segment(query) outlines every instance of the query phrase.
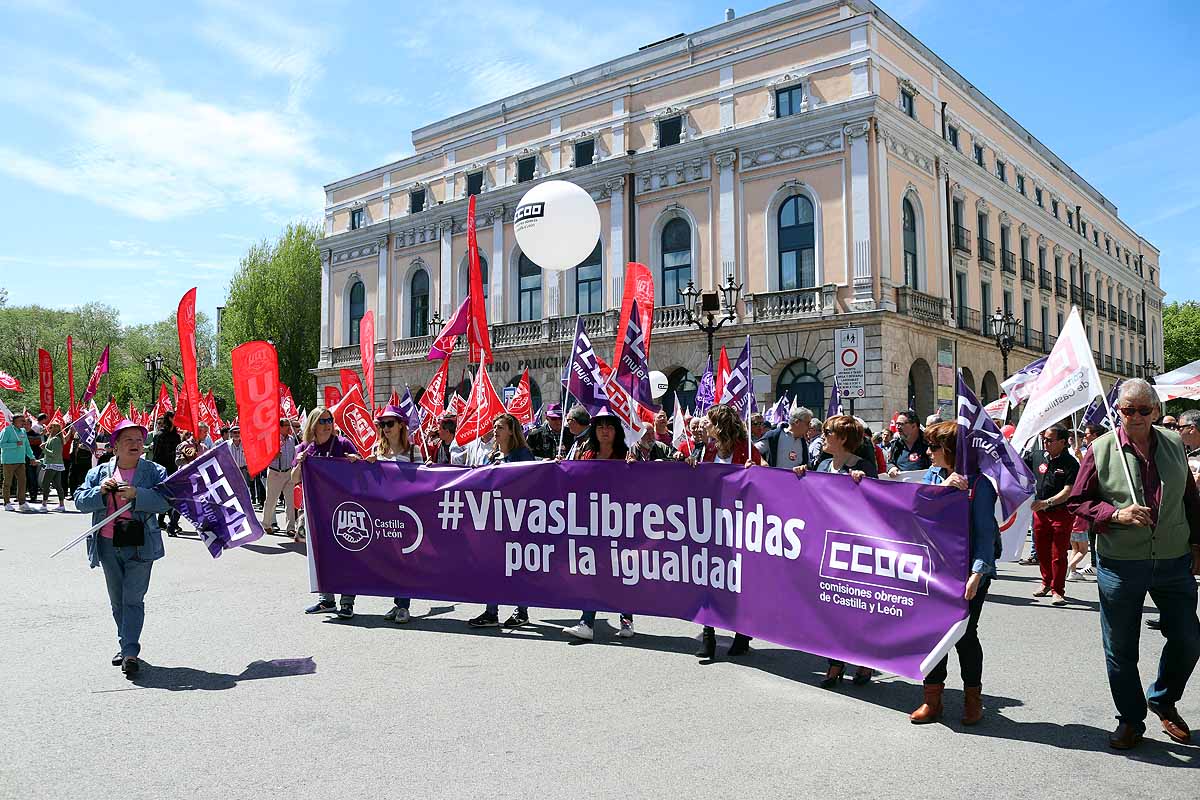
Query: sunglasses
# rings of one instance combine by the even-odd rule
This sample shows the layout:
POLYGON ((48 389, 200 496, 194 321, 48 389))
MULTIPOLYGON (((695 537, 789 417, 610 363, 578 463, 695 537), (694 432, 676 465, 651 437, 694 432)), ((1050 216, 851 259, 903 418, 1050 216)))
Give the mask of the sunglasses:
POLYGON ((1119 410, 1123 416, 1132 418, 1136 414, 1144 417, 1148 417, 1153 413, 1155 409, 1148 407, 1142 407, 1124 406, 1119 408, 1119 410))
POLYGON ((1061 440, 1056 437, 1050 436, 1052 437, 1041 437, 1041 441, 1047 444, 1056 442, 1061 440))
POLYGON ((317 420, 317 424, 326 425, 333 425, 333 417, 322 417, 317 420))
POLYGON ((1174 423, 1168 423, 1163 425, 1164 428, 1171 430, 1178 430, 1180 426, 1174 423))
POLYGON ((378 424, 384 429, 389 429, 397 425, 397 421, 390 419, 385 420, 380 420, 378 424))

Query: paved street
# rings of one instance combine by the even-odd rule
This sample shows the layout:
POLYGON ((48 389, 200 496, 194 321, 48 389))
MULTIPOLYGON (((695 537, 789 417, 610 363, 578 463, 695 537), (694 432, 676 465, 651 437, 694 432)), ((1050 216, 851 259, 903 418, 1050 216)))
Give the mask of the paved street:
MULTIPOLYGON (((1200 775, 1200 748, 1174 744, 1152 726, 1146 744, 1129 756, 1108 751, 1105 736, 1115 722, 1104 677, 1094 583, 1069 584, 1076 601, 1062 610, 1032 598, 1035 569, 1006 564, 985 608, 980 632, 985 646, 985 721, 973 730, 958 725, 962 694, 953 655, 946 724, 914 727, 906 719, 921 697, 918 685, 886 675, 867 688, 819 689, 825 660, 759 642, 746 660, 701 664, 694 657, 696 625, 641 617, 636 638, 623 642, 601 624, 595 644, 569 644, 556 627, 577 619, 573 611, 534 609, 537 626, 515 633, 469 630, 464 624, 478 606, 415 600, 413 622, 402 629, 383 621, 388 599, 360 598, 353 622, 301 614, 310 599, 303 552, 276 536, 213 561, 195 539, 167 539, 167 558, 157 563, 147 601, 143 675, 131 683, 109 664, 116 640, 100 570, 88 571, 82 547, 51 560, 46 557, 86 525, 86 516, 0 514, 0 573, 7 588, 0 602, 0 667, 5 677, 0 728, 0 798, 642 797, 1169 797, 1194 794, 1200 775)), ((1143 675, 1156 660, 1162 639, 1150 631, 1143 638, 1143 675)), ((1181 704, 1182 716, 1200 725, 1200 685, 1181 704)))

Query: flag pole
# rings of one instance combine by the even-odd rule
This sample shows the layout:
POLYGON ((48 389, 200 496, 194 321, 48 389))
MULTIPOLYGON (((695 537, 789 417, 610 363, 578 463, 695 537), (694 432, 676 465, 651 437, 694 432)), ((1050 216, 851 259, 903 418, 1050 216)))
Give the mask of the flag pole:
MULTIPOLYGON (((568 403, 564 402, 563 416, 562 423, 560 427, 560 435, 557 453, 565 458, 565 453, 563 453, 564 443, 564 437, 567 419, 567 412, 566 407, 568 403)), ((563 386, 564 396, 568 402, 571 398, 569 389, 569 376, 567 381, 563 386)), ((577 313, 577 321, 576 330, 578 330, 581 315, 577 313)), ((575 351, 575 344, 573 340, 572 351, 572 361, 575 351)), ((560 369, 561 367, 561 340, 559 353, 560 357, 560 369)))
MULTIPOLYGON (((1107 393, 1103 391, 1103 386, 1101 386, 1101 393, 1112 432, 1115 437, 1119 437, 1118 425, 1113 409, 1108 401, 1107 393)), ((1133 482, 1130 468, 1122 448, 1118 448, 1121 453, 1121 459, 1131 496, 1135 503, 1139 503, 1138 496, 1133 482)))

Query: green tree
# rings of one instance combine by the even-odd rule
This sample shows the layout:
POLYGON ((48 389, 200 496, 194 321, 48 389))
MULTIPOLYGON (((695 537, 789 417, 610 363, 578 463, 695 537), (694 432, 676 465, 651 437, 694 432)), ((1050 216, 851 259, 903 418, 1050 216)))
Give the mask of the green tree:
MULTIPOLYGON (((1200 304, 1194 301, 1176 302, 1163 306, 1163 353, 1165 370, 1170 371, 1200 359, 1200 304)), ((1189 408, 1200 407, 1198 401, 1180 400, 1172 400, 1167 405, 1168 413, 1177 414, 1189 408)))
POLYGON ((309 371, 319 359, 320 292, 321 270, 317 243, 322 234, 318 227, 305 223, 289 224, 274 242, 264 241, 251 247, 232 279, 222 317, 218 351, 221 370, 227 376, 231 375, 230 351, 239 344, 255 340, 273 341, 278 353, 281 381, 289 386, 298 405, 311 409, 316 401, 316 383, 309 371))

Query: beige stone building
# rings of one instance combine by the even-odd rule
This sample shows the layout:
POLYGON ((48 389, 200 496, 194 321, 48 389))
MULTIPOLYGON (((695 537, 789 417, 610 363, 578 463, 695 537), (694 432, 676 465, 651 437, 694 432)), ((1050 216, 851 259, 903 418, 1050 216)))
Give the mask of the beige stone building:
MULTIPOLYGON (((1159 368, 1162 358, 1159 252, 1119 217, 1116 205, 873 3, 856 0, 795 0, 645 46, 634 53, 423 127, 412 134, 416 155, 326 185, 319 386, 337 383, 339 370, 359 363, 358 321, 368 308, 376 315, 377 400, 408 383, 415 391, 429 379, 430 319, 448 319, 466 291, 466 197, 478 193, 478 225, 495 356, 494 383, 514 383, 526 367, 545 400, 559 400, 559 369, 580 313, 601 352, 613 345, 626 261, 641 261, 654 272, 657 292, 651 359, 687 402, 706 357, 706 336, 688 323, 678 288, 715 289, 730 276, 742 287, 734 317, 716 336, 735 356, 747 332, 753 335, 757 394, 764 402, 790 392, 821 412, 834 374, 834 330, 859 325, 865 333, 866 391, 854 409, 873 426, 906 406, 928 415, 952 393, 954 366, 960 367, 983 399, 995 399, 1002 376, 1000 353, 984 322, 999 306, 1019 319, 1012 370, 1048 351, 1072 305, 1080 307, 1101 369, 1109 378, 1159 368), (537 181, 551 177, 573 181, 590 191, 602 215, 601 239, 591 258, 567 273, 544 272, 520 253, 511 225, 518 199, 537 181)), ((455 356, 454 378, 467 359, 455 356)))

